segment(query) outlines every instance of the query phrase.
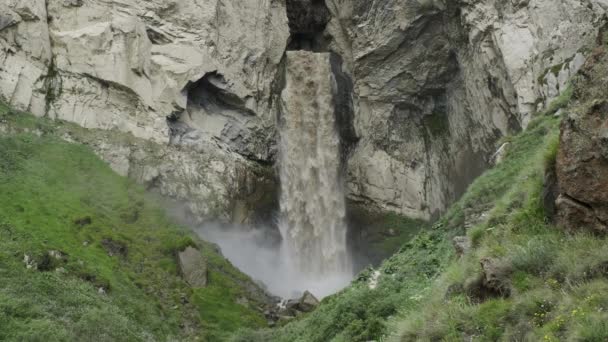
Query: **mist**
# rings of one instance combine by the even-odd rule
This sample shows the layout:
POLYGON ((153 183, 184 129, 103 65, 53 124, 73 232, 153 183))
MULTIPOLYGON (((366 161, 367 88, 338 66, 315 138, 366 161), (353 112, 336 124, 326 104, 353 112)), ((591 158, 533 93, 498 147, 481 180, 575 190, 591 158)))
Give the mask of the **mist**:
POLYGON ((347 272, 318 276, 298 272, 284 249, 279 233, 274 228, 266 227, 254 227, 239 225, 231 225, 207 223, 197 227, 193 230, 204 240, 217 244, 221 249, 223 255, 235 266, 248 275, 264 288, 271 294, 286 298, 295 298, 301 296, 303 292, 308 290, 319 299, 336 292, 347 286, 353 278, 353 271, 347 272))

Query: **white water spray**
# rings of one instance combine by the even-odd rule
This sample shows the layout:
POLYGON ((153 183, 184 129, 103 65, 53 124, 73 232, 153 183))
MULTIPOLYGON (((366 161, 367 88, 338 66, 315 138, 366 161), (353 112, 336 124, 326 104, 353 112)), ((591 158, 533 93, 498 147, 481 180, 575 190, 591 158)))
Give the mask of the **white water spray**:
POLYGON ((280 157, 279 161, 281 188, 279 225, 282 238, 281 246, 269 243, 268 227, 227 226, 206 224, 197 229, 203 238, 219 244, 223 253, 233 264, 266 286, 270 293, 286 298, 296 298, 307 290, 319 298, 335 293, 347 285, 352 279, 354 274, 350 256, 347 250, 347 228, 345 220, 345 205, 344 188, 341 178, 340 141, 336 128, 334 109, 336 86, 331 67, 329 54, 300 51, 287 52, 286 61, 285 87, 281 95, 280 140, 280 157))
POLYGON ((329 54, 303 51, 290 51, 286 57, 286 84, 281 96, 282 104, 280 127, 280 158, 279 162, 281 186, 280 208, 281 212, 279 225, 283 239, 282 254, 303 279, 299 290, 309 290, 321 296, 331 293, 346 285, 352 279, 353 271, 347 249, 347 228, 345 220, 345 201, 343 185, 341 180, 340 141, 336 128, 334 113, 334 97, 336 84, 332 74, 329 54))

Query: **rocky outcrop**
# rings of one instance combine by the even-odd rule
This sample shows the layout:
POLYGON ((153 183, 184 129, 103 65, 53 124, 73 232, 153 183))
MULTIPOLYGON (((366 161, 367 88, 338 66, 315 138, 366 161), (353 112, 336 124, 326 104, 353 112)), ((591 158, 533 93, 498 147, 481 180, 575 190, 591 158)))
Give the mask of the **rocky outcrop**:
MULTIPOLYGON (((348 160, 349 200, 365 206, 423 219, 434 218, 463 192, 471 181, 491 164, 497 138, 527 126, 531 116, 566 89, 570 77, 580 68, 608 6, 607 0, 528 0, 522 1, 482 0, 293 0, 195 1, 160 0, 84 1, 7 0, 0 4, 0 97, 17 108, 79 124, 84 127, 123 132, 161 147, 159 154, 142 145, 117 145, 111 141, 98 141, 98 152, 121 172, 132 176, 174 199, 186 202, 193 216, 230 219, 242 199, 231 196, 240 179, 247 179, 250 184, 266 183, 256 170, 264 166, 269 174, 276 155, 276 126, 278 94, 282 91, 282 60, 286 50, 307 50, 333 52, 332 69, 340 89, 345 90, 336 104, 344 158, 348 160)), ((257 193, 265 189, 249 187, 246 192, 257 193)))
POLYGON ((576 91, 574 95, 577 102, 561 124, 560 144, 555 165, 557 196, 555 206, 556 224, 570 231, 579 231, 584 230, 600 233, 608 233, 608 78, 608 37, 600 37, 603 46, 595 49, 581 71, 581 75, 575 78, 576 91))
POLYGON ((190 286, 196 288, 205 287, 207 284, 207 262, 202 255, 200 251, 192 247, 187 247, 184 251, 178 252, 178 263, 181 275, 190 286))
POLYGON ((318 299, 313 294, 306 290, 301 297, 296 299, 284 300, 274 307, 269 309, 264 313, 269 322, 270 327, 276 325, 276 322, 285 322, 295 318, 303 313, 307 313, 312 311, 318 307, 320 303, 318 299))
POLYGON ((361 139, 349 163, 350 200, 413 217, 433 218, 463 192, 471 181, 492 163, 491 157, 498 147, 495 143, 499 137, 526 127, 532 114, 565 90, 568 78, 581 66, 586 47, 591 44, 608 4, 604 1, 582 2, 567 0, 496 1, 492 0, 428 1, 379 1, 329 0, 328 5, 333 17, 326 31, 333 36, 332 49, 340 51, 353 77, 357 103, 355 127, 361 139))
POLYGON ((477 277, 472 279, 465 283, 464 288, 465 292, 473 301, 482 302, 489 299, 499 297, 506 298, 511 295, 510 275, 511 271, 507 265, 502 261, 490 258, 483 258, 480 260, 481 270, 481 274, 477 277))
POLYGON ((76 123, 84 127, 125 132, 160 146, 170 144, 176 148, 161 148, 163 156, 142 145, 118 146, 112 139, 99 143, 97 151, 122 174, 132 175, 177 200, 186 202, 194 217, 212 216, 229 219, 236 200, 232 195, 238 178, 254 179, 258 176, 249 171, 270 163, 274 154, 274 114, 269 101, 276 72, 286 46, 289 34, 284 3, 273 1, 208 2, 163 0, 146 1, 134 0, 116 2, 98 1, 77 1, 11 0, 0 5, 0 97, 16 108, 76 123), (235 164, 243 165, 226 176, 226 168, 235 164), (147 167, 140 172, 134 171, 138 165, 147 167))
POLYGON ((303 295, 299 299, 293 300, 289 300, 286 305, 288 310, 294 310, 302 312, 310 312, 314 310, 319 304, 319 300, 311 293, 309 291, 305 291, 303 295))

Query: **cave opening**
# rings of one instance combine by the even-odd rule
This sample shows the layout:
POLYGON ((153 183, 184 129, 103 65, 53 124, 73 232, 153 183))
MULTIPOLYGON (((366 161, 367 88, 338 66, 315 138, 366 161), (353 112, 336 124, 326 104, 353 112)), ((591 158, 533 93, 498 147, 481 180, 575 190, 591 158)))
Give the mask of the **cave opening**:
POLYGON ((287 11, 290 33, 290 40, 286 50, 301 50, 317 52, 327 52, 329 43, 331 39, 329 36, 324 35, 325 29, 331 18, 330 12, 326 5, 324 0, 287 0, 287 11))

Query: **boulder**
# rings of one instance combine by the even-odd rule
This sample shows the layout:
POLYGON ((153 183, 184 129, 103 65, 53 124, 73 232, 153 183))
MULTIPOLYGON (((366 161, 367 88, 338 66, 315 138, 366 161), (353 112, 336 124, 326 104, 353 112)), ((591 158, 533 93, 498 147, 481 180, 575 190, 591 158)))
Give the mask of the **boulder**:
POLYGON ((192 287, 196 288, 205 287, 207 284, 207 272, 208 266, 207 262, 198 249, 191 247, 187 247, 185 250, 178 253, 178 261, 180 272, 184 280, 192 287))
POLYGON ((502 297, 507 297, 510 295, 509 272, 508 268, 497 260, 490 258, 483 258, 480 262, 483 274, 482 279, 482 284, 486 287, 502 297))
MULTIPOLYGON (((479 276, 468 281, 464 285, 465 292, 473 301, 482 302, 491 298, 508 298, 511 294, 511 286, 509 278, 510 270, 506 265, 498 260, 491 258, 484 258, 480 260, 481 270, 479 276)), ((452 291, 458 290, 455 286, 452 291)))
POLYGON ((313 294, 308 291, 305 291, 303 295, 300 299, 298 305, 298 309, 303 312, 308 312, 312 311, 319 305, 319 301, 318 300, 313 294))
POLYGON ((284 302, 284 307, 280 307, 278 314, 277 312, 278 317, 283 316, 288 316, 293 317, 297 316, 301 313, 305 313, 313 311, 319 304, 319 300, 311 293, 309 291, 305 291, 301 297, 296 299, 291 299, 284 302))

